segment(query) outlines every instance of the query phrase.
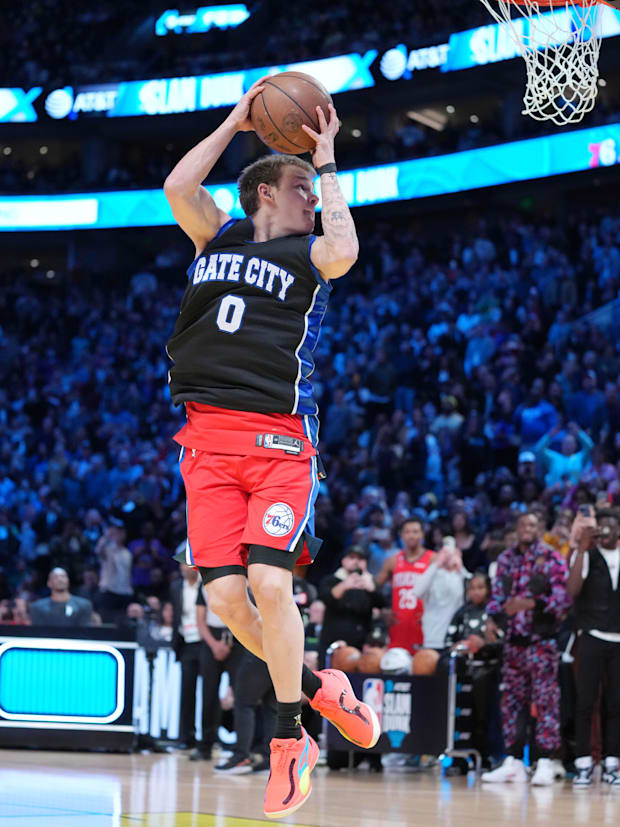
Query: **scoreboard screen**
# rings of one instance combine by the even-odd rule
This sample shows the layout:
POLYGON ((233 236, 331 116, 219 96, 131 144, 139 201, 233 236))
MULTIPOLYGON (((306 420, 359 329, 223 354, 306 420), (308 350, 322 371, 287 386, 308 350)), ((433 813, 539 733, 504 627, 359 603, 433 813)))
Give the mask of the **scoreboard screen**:
POLYGON ((117 742, 118 746, 133 739, 134 728, 132 719, 134 657, 137 646, 134 640, 92 640, 107 633, 101 628, 70 630, 41 630, 31 627, 11 627, 11 634, 6 634, 7 627, 0 627, 0 745, 28 742, 33 745, 51 745, 50 740, 60 746, 85 745, 85 736, 89 731, 88 744, 117 742))

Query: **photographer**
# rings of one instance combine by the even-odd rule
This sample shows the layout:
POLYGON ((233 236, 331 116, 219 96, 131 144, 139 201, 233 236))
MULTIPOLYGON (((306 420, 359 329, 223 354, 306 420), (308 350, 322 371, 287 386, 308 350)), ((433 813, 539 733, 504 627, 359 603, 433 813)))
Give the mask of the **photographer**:
POLYGON ((361 649, 371 629, 373 608, 383 606, 384 600, 376 588, 374 579, 367 570, 367 553, 363 547, 355 545, 346 550, 341 560, 341 567, 333 574, 323 579, 319 587, 319 598, 325 605, 325 615, 320 637, 319 650, 319 662, 324 665, 326 649, 336 640, 343 640, 349 645, 361 649))
POLYGON ((592 508, 583 505, 574 523, 571 535, 578 542, 570 561, 570 572, 567 587, 570 594, 575 598, 576 622, 579 633, 579 666, 577 676, 576 735, 576 775, 573 782, 575 786, 588 786, 592 784, 593 762, 590 743, 592 716, 603 673, 607 679, 603 692, 603 707, 605 711, 604 741, 605 753, 603 780, 612 786, 620 788, 619 758, 620 754, 620 590, 619 586, 620 556, 618 541, 620 534, 620 524, 617 512, 611 509, 600 510, 595 517, 592 508))

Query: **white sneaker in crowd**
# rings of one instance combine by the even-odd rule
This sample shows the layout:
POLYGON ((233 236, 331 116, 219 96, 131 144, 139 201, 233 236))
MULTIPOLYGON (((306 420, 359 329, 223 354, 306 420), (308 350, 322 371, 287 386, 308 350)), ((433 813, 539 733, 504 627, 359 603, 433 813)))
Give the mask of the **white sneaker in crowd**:
POLYGON ((573 779, 573 786, 576 788, 585 788, 591 786, 593 781, 593 771, 594 767, 592 757, 590 756, 582 756, 575 759, 575 765, 576 773, 573 779))
POLYGON ((524 783, 528 780, 526 770, 522 761, 511 756, 507 756, 504 761, 499 767, 492 771, 483 773, 481 777, 482 782, 491 783, 524 783))
POLYGON ((602 780, 614 788, 620 788, 620 776, 619 761, 618 757, 606 757, 604 763, 602 780))
POLYGON ((531 780, 531 784, 534 786, 552 786, 554 782, 555 772, 552 760, 548 758, 542 758, 538 759, 535 772, 531 780))
POLYGON ((559 759, 552 759, 555 780, 564 780, 566 777, 566 771, 562 763, 559 759))

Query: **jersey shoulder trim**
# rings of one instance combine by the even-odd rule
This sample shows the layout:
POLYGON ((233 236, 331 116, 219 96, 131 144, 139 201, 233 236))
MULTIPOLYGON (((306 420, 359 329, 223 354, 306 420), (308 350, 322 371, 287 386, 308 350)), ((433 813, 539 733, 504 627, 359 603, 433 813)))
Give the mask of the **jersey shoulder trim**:
POLYGON ((310 268, 315 278, 318 283, 327 287, 330 292, 333 288, 333 286, 329 280, 325 280, 321 275, 320 272, 313 263, 311 257, 311 250, 314 243, 317 239, 316 235, 312 234, 308 236, 308 260, 310 268))
POLYGON ((241 220, 233 218, 223 224, 216 234, 205 246, 190 264, 186 271, 188 279, 193 275, 195 262, 200 258, 201 258, 213 243, 213 242, 219 238, 232 227, 241 220))
POLYGON ((223 224, 218 231, 211 241, 206 245, 205 249, 215 240, 219 238, 222 235, 229 229, 240 221, 240 219, 232 218, 223 224))

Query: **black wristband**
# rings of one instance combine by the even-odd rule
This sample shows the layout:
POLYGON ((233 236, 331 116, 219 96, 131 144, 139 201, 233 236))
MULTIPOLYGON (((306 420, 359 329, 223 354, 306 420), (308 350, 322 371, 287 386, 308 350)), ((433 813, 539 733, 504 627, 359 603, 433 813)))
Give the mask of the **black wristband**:
POLYGON ((337 166, 335 162, 331 162, 316 168, 316 171, 319 176, 323 174, 330 173, 337 173, 337 166))

